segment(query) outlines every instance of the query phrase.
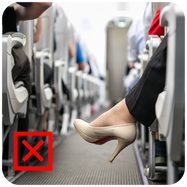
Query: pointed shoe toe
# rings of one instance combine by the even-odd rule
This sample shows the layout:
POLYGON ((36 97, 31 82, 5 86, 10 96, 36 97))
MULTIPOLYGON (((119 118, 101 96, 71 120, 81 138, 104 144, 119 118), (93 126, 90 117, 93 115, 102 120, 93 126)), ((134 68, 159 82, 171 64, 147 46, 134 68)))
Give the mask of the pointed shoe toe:
POLYGON ((74 124, 75 128, 82 138, 87 141, 91 143, 92 143, 98 140, 98 139, 95 134, 93 130, 89 125, 90 124, 80 119, 76 119, 74 122, 74 124))

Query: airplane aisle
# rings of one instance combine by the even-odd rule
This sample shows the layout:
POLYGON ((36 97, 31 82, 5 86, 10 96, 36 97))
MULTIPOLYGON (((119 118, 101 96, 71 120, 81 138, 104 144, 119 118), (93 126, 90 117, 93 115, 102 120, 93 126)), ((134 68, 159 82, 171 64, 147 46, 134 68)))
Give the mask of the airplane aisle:
MULTIPOLYGON (((124 184, 134 185, 143 184, 139 170, 138 164, 136 160, 136 157, 134 152, 133 145, 129 146, 120 153, 113 162, 112 164, 108 161, 111 156, 117 145, 117 141, 111 141, 99 146, 99 145, 92 144, 88 143, 81 138, 75 130, 73 130, 74 132, 63 140, 62 143, 53 150, 53 171, 29 171, 25 173, 20 177, 13 182, 15 184, 28 185, 26 184, 37 185, 51 185, 55 184, 68 185, 126 185, 124 184)), ((92 120, 102 113, 104 111, 100 111, 100 112, 92 116, 88 121, 92 120)), ((48 159, 44 158, 42 165, 47 165, 48 159)), ((37 163, 36 165, 41 165, 41 163, 37 163)))

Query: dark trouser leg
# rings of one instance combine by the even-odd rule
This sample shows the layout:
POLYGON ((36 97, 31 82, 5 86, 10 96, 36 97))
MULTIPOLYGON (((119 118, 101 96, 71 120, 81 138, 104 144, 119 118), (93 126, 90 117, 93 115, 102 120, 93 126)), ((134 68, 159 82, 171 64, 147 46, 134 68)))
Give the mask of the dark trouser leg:
POLYGON ((52 70, 48 64, 46 63, 44 63, 44 84, 48 84, 47 83, 50 85, 51 84, 52 76, 52 70))
POLYGON ((165 84, 166 65, 167 47, 167 34, 153 55, 148 64, 142 76, 138 82, 131 90, 126 97, 126 104, 132 116, 138 121, 147 127, 151 125, 155 118, 155 105, 158 95, 163 91, 165 84))
POLYGON ((31 89, 30 72, 30 63, 27 57, 24 52, 21 48, 13 48, 12 50, 12 54, 14 58, 15 64, 12 70, 12 74, 13 80, 14 82, 19 81, 23 81, 26 88, 30 96, 31 89))

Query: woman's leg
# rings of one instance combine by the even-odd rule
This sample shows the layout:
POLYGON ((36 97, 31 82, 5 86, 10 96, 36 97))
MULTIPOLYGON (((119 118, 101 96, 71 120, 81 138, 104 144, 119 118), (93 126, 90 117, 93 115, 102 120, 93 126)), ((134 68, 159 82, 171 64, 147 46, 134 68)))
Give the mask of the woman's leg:
POLYGON ((146 126, 150 126, 155 117, 155 104, 159 93, 164 89, 165 83, 166 57, 167 38, 166 36, 160 45, 149 62, 141 78, 135 86, 129 93, 126 98, 120 102, 108 111, 100 116, 95 120, 89 124, 82 120, 77 119, 74 123, 75 128, 82 138, 91 143, 102 144, 108 141, 113 139, 117 139, 118 143, 117 147, 109 161, 112 162, 117 155, 126 147, 132 143, 133 143, 136 137, 136 127, 135 123, 137 120, 146 126))
POLYGON ((125 98, 125 99, 120 102, 111 109, 100 116, 97 119, 90 123, 90 126, 97 127, 109 126, 127 123, 132 123, 138 121, 146 126, 150 126, 155 118, 155 105, 158 95, 163 91, 165 84, 166 61, 167 45, 167 34, 164 39, 159 46, 150 60, 141 78, 138 82, 125 98))
POLYGON ((157 49, 148 63, 144 72, 142 76, 138 82, 131 90, 126 97, 126 101, 127 107, 132 116, 134 116, 139 122, 148 127, 151 125, 155 118, 155 106, 158 95, 163 91, 165 84, 166 65, 167 47, 167 36, 168 38, 167 34, 157 49))

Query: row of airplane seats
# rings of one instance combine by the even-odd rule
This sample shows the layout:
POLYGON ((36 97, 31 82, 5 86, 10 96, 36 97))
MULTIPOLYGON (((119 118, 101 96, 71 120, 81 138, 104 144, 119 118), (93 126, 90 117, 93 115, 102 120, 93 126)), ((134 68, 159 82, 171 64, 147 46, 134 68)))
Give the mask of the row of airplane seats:
MULTIPOLYGON (((138 142, 139 152, 145 156, 148 150, 148 167, 145 167, 145 174, 150 180, 154 180, 155 174, 157 172, 161 172, 166 174, 166 184, 172 184, 176 183, 179 179, 179 173, 184 173, 184 126, 184 54, 184 41, 185 35, 184 30, 184 14, 182 10, 175 4, 171 3, 151 2, 152 10, 152 19, 157 11, 157 9, 161 7, 160 20, 160 25, 164 27, 164 35, 168 34, 167 64, 165 89, 158 97, 155 108, 156 114, 156 119, 148 130, 145 126, 141 125, 141 127, 137 124, 139 131, 137 138, 138 142), (166 146, 167 152, 166 159, 167 161, 166 166, 156 166, 155 145, 155 136, 157 130, 159 134, 159 141, 163 141, 166 142, 166 146)), ((148 35, 146 43, 146 50, 140 52, 139 57, 141 67, 138 66, 137 72, 141 71, 140 75, 142 75, 149 60, 152 56, 161 42, 164 36, 160 37, 156 35, 148 35)))
MULTIPOLYGON (((72 38, 74 45, 78 39, 76 32, 62 8, 53 2, 53 5, 42 14, 42 30, 40 39, 37 43, 33 44, 34 26, 34 20, 20 22, 19 32, 9 35, 3 35, 3 41, 2 39, 3 49, 2 55, 3 57, 3 87, 2 91, 3 101, 3 110, 2 114, 3 120, 3 150, 7 146, 8 152, 8 157, 3 159, 3 172, 7 179, 11 179, 16 175, 13 166, 13 133, 18 130, 17 118, 25 117, 27 110, 27 105, 29 102, 28 116, 29 114, 29 124, 28 131, 30 132, 43 131, 43 125, 45 118, 45 112, 49 111, 47 131, 53 131, 53 141, 59 140, 59 137, 65 136, 74 128, 73 121, 77 118, 88 117, 91 113, 91 103, 93 104, 97 103, 98 110, 102 104, 99 101, 100 91, 104 85, 102 80, 78 69, 76 62, 76 58, 69 58, 68 41, 70 36, 72 38), (15 47, 22 47, 30 62, 32 86, 32 94, 29 96, 23 82, 13 82, 11 72, 14 62, 11 50, 15 47), (47 63, 52 70, 52 77, 51 84, 44 84, 44 64, 47 63), (69 91, 69 98, 63 90, 63 85, 64 83, 69 91), (59 122, 59 113, 63 107, 63 120, 59 122), (6 139, 8 139, 8 145, 4 144, 6 139)), ((38 142, 43 139, 43 137, 27 136, 27 142, 33 147, 38 142)), ((23 165, 29 165, 32 160, 28 159, 23 165)), ((40 149, 38 151, 42 154, 44 150, 40 149)), ((24 155, 28 153, 28 150, 24 150, 24 155)), ((47 144, 47 138, 44 143, 47 144)), ((89 54, 85 50, 85 54, 89 54)))

